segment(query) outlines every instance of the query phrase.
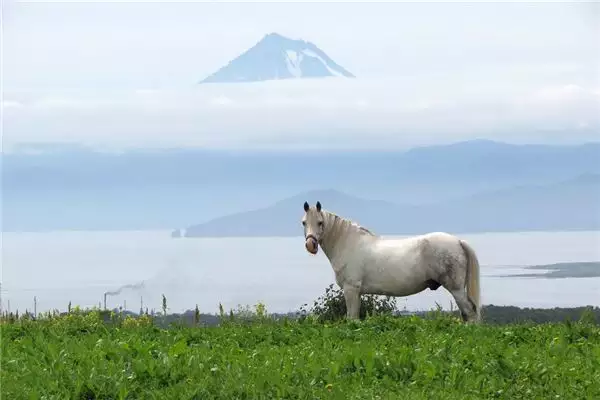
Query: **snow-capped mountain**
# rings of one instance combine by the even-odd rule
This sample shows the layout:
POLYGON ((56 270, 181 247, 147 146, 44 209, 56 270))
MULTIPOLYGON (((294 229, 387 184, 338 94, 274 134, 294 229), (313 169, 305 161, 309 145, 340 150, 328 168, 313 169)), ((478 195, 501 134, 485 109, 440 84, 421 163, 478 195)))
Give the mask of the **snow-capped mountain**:
POLYGON ((201 83, 230 82, 245 82, 299 78, 336 77, 343 77, 354 78, 352 74, 335 62, 314 44, 303 40, 294 40, 275 33, 270 33, 264 37, 258 43, 200 82, 201 83))

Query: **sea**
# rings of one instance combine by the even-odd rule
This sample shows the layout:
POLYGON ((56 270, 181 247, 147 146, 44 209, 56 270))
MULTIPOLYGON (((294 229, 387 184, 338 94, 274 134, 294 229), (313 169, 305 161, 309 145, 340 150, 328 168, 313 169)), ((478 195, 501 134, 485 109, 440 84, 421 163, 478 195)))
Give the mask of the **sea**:
MULTIPOLYGON (((220 304, 227 310, 264 303, 269 312, 294 312, 323 294, 326 287, 335 283, 333 272, 324 254, 311 255, 305 251, 303 237, 223 238, 171 238, 169 231, 131 231, 105 232, 60 231, 54 232, 2 233, 1 284, 1 304, 3 310, 41 312, 51 310, 65 311, 69 305, 84 307, 102 307, 121 308, 135 312, 144 309, 161 311, 163 294, 167 303, 168 312, 182 312, 198 306, 201 313, 217 313, 220 304)), ((576 232, 534 232, 461 234, 475 249, 481 262, 481 296, 483 304, 549 308, 555 307, 600 306, 600 277, 551 279, 540 277, 508 277, 508 275, 529 273, 524 266, 563 262, 600 261, 600 231, 576 232)), ((456 307, 449 293, 441 288, 397 299, 399 308, 411 311, 456 307)))

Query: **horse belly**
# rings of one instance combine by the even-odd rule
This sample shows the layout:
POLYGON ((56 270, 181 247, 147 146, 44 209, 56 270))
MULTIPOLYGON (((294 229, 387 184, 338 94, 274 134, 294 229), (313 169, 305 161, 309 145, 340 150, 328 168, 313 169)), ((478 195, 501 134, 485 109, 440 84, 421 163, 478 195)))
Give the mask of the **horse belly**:
POLYGON ((396 282, 388 282, 382 283, 376 282, 366 283, 363 287, 362 294, 371 294, 389 296, 396 296, 401 297, 416 294, 428 288, 428 283, 425 281, 418 283, 396 282))
POLYGON ((424 290, 428 287, 428 278, 426 272, 422 269, 414 268, 410 265, 395 265, 384 265, 374 268, 366 273, 363 279, 363 293, 395 296, 407 296, 418 293, 424 290))

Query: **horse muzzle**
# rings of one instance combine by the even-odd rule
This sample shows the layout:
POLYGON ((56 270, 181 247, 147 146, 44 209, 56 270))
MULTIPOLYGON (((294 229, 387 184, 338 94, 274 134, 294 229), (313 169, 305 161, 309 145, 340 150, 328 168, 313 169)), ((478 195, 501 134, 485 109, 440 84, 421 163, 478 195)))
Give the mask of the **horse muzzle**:
POLYGON ((314 236, 310 235, 306 237, 305 244, 306 250, 310 253, 314 255, 317 254, 318 250, 318 242, 317 240, 314 236))

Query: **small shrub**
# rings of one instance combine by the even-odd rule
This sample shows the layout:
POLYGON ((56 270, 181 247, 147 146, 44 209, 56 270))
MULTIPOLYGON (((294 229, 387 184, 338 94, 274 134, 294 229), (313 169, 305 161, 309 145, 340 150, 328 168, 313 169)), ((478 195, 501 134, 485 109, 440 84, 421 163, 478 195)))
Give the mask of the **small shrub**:
POLYGON ((580 323, 593 325, 598 323, 598 322, 592 308, 588 306, 588 307, 585 308, 581 314, 579 321, 580 323))
MULTIPOLYGON (((301 313, 305 315, 312 314, 320 321, 332 321, 345 318, 347 310, 343 290, 331 284, 325 290, 325 294, 314 301, 312 308, 307 309, 306 305, 301 307, 301 313)), ((359 315, 360 319, 364 319, 368 316, 381 315, 388 315, 392 314, 397 310, 396 299, 390 296, 362 295, 359 315)))
POLYGON ((259 302, 259 303, 255 305, 255 314, 257 318, 262 320, 266 318, 267 316, 267 311, 266 306, 263 302, 259 302))
POLYGON ((197 303, 194 312, 194 325, 198 325, 200 322, 200 313, 197 303))
POLYGON ((164 294, 162 294, 162 304, 163 316, 166 316, 167 314, 167 308, 168 310, 167 304, 167 300, 164 294))
POLYGON ((151 317, 147 315, 143 314, 135 318, 130 315, 126 316, 122 323, 122 327, 127 328, 149 327, 153 325, 153 321, 151 317))

